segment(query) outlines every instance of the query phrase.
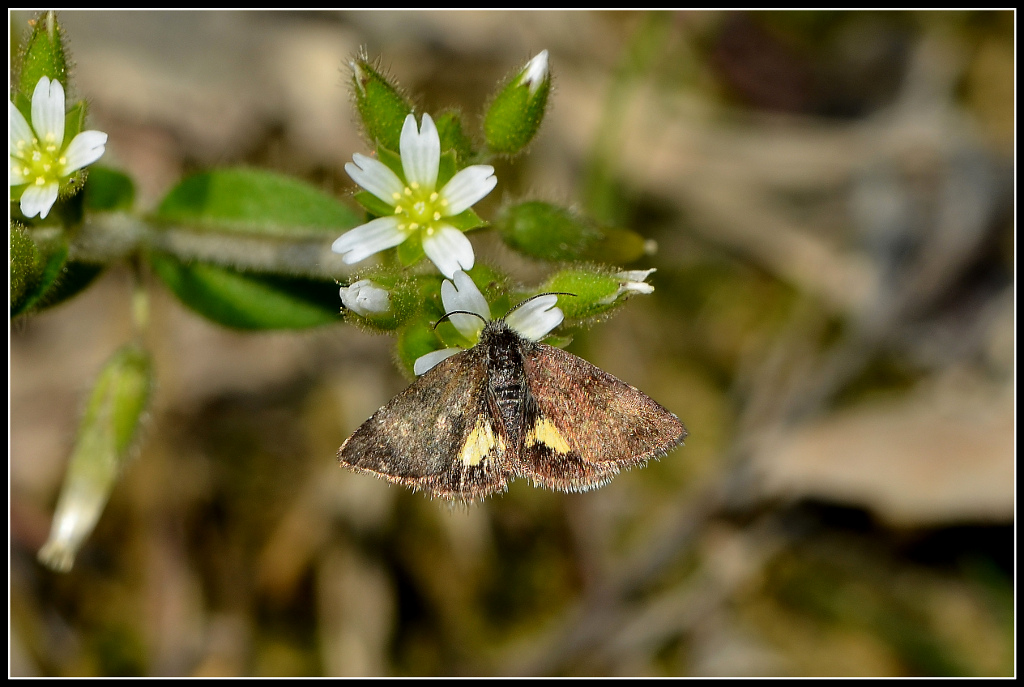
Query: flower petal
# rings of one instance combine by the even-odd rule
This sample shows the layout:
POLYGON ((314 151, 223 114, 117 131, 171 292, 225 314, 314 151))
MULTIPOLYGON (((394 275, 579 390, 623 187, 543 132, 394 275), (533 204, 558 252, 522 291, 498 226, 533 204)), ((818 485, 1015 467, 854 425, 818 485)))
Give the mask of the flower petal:
POLYGON ((34 135, 30 126, 24 117, 14 104, 9 102, 9 154, 20 154, 22 150, 26 150, 32 146, 34 135))
POLYGON ((65 96, 63 88, 59 81, 42 76, 33 93, 31 106, 32 126, 42 146, 53 144, 59 149, 63 143, 65 119, 65 96))
POLYGON ((407 234, 399 229, 399 220, 392 216, 376 219, 350 230, 337 239, 332 245, 332 251, 343 254, 343 261, 347 264, 358 262, 369 256, 397 245, 407 238, 407 234))
POLYGON ((449 319, 459 332, 473 342, 477 340, 485 322, 490 320, 490 310, 487 302, 470 276, 460 269, 454 273, 453 281, 445 280, 441 286, 441 295, 446 313, 456 311, 466 311, 476 313, 481 317, 464 314, 451 315, 449 319))
POLYGON ((446 348, 420 356, 414 363, 414 373, 418 376, 425 373, 444 360, 463 351, 459 348, 446 348))
POLYGON ((508 314, 505 319, 507 325, 529 339, 538 341, 546 335, 563 321, 564 315, 560 308, 555 307, 558 296, 554 294, 546 294, 534 298, 508 314))
POLYGON ((33 184, 27 187, 21 196, 20 207, 22 213, 25 217, 30 218, 38 214, 41 219, 45 218, 55 202, 57 198, 59 187, 58 181, 43 185, 37 185, 33 184))
POLYGON ((29 177, 23 173, 24 168, 24 164, 21 160, 9 155, 9 186, 16 186, 30 182, 29 181, 29 177))
POLYGON ((62 155, 64 161, 60 172, 60 176, 66 176, 98 160, 105 153, 105 144, 108 137, 106 133, 94 130, 89 130, 77 134, 62 155))
POLYGON ((396 194, 399 198, 404 188, 402 180, 385 164, 376 159, 356 153, 353 157, 354 163, 346 163, 345 170, 355 182, 378 198, 394 207, 397 201, 396 194))
POLYGON ((417 183, 424 190, 431 191, 435 189, 440 159, 440 141, 437 129, 429 114, 424 114, 419 132, 417 133, 415 115, 409 114, 405 120, 400 138, 400 152, 406 179, 410 185, 417 183))
POLYGON ((520 85, 529 85, 529 94, 532 98, 533 95, 548 76, 548 50, 545 49, 532 58, 525 67, 521 78, 520 85))
POLYGON ((452 278, 455 272, 460 269, 467 270, 472 268, 475 260, 472 245, 462 232, 449 225, 441 225, 435 227, 434 231, 424 236, 423 241, 424 252, 445 276, 452 278))
POLYGON ((453 176, 441 191, 439 195, 448 202, 445 212, 446 216, 456 215, 466 210, 487 195, 495 186, 497 182, 496 178, 493 174, 494 168, 489 165, 474 165, 463 169, 453 176))
POLYGON ((370 280, 364 279, 356 282, 347 287, 340 287, 340 296, 343 303, 346 308, 364 317, 370 314, 386 313, 390 308, 390 295, 388 291, 370 280))

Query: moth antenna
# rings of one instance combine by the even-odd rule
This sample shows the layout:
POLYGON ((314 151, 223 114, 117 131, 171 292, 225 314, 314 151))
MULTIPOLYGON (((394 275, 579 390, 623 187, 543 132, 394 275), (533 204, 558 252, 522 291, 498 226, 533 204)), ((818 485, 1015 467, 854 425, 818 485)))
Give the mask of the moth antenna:
POLYGON ((508 318, 508 315, 529 302, 537 298, 548 295, 564 295, 578 297, 578 295, 570 292, 545 292, 533 296, 524 300, 511 308, 506 312, 504 317, 508 318))
POLYGON ((452 315, 457 314, 464 314, 473 315, 479 318, 486 324, 487 322, 486 318, 475 312, 462 310, 456 310, 447 313, 440 318, 433 326, 433 329, 437 330, 436 329, 439 324, 452 315))

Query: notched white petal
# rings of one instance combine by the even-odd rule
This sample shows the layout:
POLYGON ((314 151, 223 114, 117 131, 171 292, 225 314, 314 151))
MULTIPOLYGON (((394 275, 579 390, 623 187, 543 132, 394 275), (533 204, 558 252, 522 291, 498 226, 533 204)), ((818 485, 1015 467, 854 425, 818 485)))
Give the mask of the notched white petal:
POLYGON ((458 348, 447 348, 425 354, 417 359, 414 364, 414 373, 418 376, 425 373, 444 360, 463 351, 458 348))
POLYGON ((31 147, 34 134, 28 122, 17 108, 9 100, 9 154, 14 154, 18 152, 19 144, 31 147))
POLYGON ((472 341, 477 340, 485 322, 490 320, 490 310, 486 300, 468 274, 461 270, 454 272, 453 282, 446 280, 442 283, 441 290, 442 300, 446 313, 456 311, 466 311, 476 313, 481 317, 464 314, 452 315, 449 319, 459 332, 472 341))
POLYGON ((61 156, 66 159, 61 169, 61 176, 65 176, 98 160, 105 153, 105 144, 108 138, 108 134, 95 130, 91 130, 78 133, 61 156))
POLYGON ((23 193, 20 202, 20 209, 28 219, 38 214, 42 220, 46 217, 58 197, 59 183, 55 181, 44 185, 29 185, 23 193))
POLYGON ((398 228, 399 221, 394 217, 382 217, 348 231, 336 240, 332 245, 332 251, 343 254, 343 261, 347 264, 358 262, 369 256, 397 245, 404 241, 407 235, 398 228))
POLYGON ((457 270, 468 270, 473 267, 475 259, 472 245, 462 232, 449 225, 441 225, 431 234, 424 236, 423 241, 424 252, 445 276, 451 279, 457 270))
POLYGON ((358 185, 392 206, 396 203, 395 194, 401 194, 405 186, 398 175, 383 163, 376 159, 356 153, 353 157, 354 163, 346 163, 345 170, 358 185))
POLYGON ((438 131, 429 114, 423 114, 421 125, 418 132, 414 115, 410 114, 405 120, 400 138, 400 151, 403 168, 407 181, 410 185, 417 184, 424 190, 429 192, 435 189, 440 159, 440 143, 438 131))
POLYGON ((453 176, 441 191, 440 196, 446 200, 448 204, 445 210, 445 216, 457 215, 469 208, 488 194, 495 187, 497 180, 494 174, 494 168, 489 165, 474 165, 461 170, 453 176))
POLYGON ((32 126, 42 146, 53 144, 59 149, 63 145, 65 117, 65 96, 63 88, 60 82, 56 80, 50 80, 44 76, 38 82, 33 94, 31 107, 32 117, 32 126))
POLYGON ((508 314, 505 319, 506 324, 526 338, 536 341, 540 340, 561 323, 564 319, 564 315, 560 308, 556 307, 558 295, 546 294, 535 298, 508 314))

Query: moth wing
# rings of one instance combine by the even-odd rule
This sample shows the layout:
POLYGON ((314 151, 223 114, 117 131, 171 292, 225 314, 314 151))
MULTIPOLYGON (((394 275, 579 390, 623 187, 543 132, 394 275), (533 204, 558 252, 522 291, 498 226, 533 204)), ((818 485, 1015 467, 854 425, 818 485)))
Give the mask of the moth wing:
POLYGON ((523 469, 536 483, 549 488, 570 491, 582 491, 605 484, 621 470, 642 465, 652 458, 661 456, 683 441, 687 433, 681 420, 642 392, 579 357, 545 344, 537 344, 524 352, 524 370, 534 406, 528 411, 524 428, 523 469))
POLYGON ((505 439, 498 435, 487 400, 487 378, 486 355, 481 348, 475 347, 446 359, 427 372, 375 413, 346 440, 338 452, 339 463, 356 471, 367 473, 444 498, 472 501, 507 488, 507 470, 504 459, 505 439))

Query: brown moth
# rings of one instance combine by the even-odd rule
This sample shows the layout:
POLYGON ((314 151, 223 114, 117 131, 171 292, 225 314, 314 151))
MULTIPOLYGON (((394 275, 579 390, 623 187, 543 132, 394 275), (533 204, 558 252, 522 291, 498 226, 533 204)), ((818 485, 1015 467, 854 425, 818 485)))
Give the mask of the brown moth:
POLYGON ((486 322, 478 344, 435 365, 366 421, 343 444, 337 453, 341 465, 450 500, 474 501, 505 489, 513 478, 528 478, 537 486, 577 493, 605 485, 621 470, 643 465, 682 443, 687 433, 680 419, 637 389, 578 357, 560 349, 524 338, 501 320, 486 322))

